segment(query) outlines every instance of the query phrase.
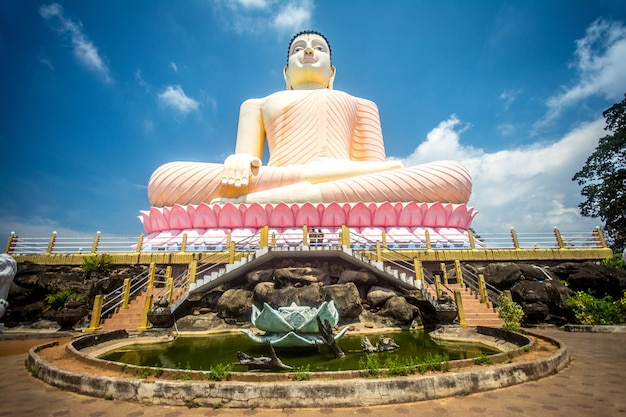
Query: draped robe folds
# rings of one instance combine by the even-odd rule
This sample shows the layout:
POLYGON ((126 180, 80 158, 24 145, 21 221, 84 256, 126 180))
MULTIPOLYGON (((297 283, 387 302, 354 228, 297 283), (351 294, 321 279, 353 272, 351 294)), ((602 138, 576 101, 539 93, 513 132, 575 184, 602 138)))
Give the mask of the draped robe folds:
MULTIPOLYGON (((172 162, 159 167, 151 177, 148 187, 148 198, 155 207, 205 203, 218 199, 246 198, 242 202, 251 202, 255 199, 248 195, 304 182, 315 188, 322 201, 310 202, 410 202, 435 202, 466 203, 471 193, 471 178, 465 167, 455 161, 440 161, 407 168, 399 168, 329 180, 311 181, 308 171, 338 164, 347 164, 351 161, 382 162, 386 160, 377 106, 370 101, 354 97, 340 91, 323 89, 304 92, 285 91, 269 95, 260 107, 270 155, 267 165, 254 170, 248 185, 240 188, 222 184, 223 164, 191 162, 172 162)), ((299 203, 298 196, 286 192, 278 202, 299 203)))

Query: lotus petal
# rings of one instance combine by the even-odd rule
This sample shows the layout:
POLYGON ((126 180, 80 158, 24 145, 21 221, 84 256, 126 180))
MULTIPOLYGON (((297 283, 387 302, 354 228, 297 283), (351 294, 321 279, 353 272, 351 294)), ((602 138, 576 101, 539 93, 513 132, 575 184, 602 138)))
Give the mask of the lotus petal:
POLYGON ((255 202, 251 204, 246 209, 243 215, 244 220, 244 227, 249 228, 253 228, 257 229, 262 227, 268 224, 268 215, 264 207, 260 204, 255 202))
POLYGON ((396 226, 398 218, 396 211, 392 205, 388 202, 385 202, 377 207, 372 219, 372 226, 377 227, 389 227, 396 226))
POLYGON ((218 217, 218 227, 223 228, 229 229, 242 228, 243 226, 243 219, 241 211, 237 207, 231 203, 226 203, 219 212, 218 217))
POLYGON ((329 302, 324 301, 316 311, 316 313, 305 322, 295 328, 301 333, 318 333, 319 329, 317 321, 318 316, 323 324, 325 320, 328 320, 331 326, 334 327, 337 323, 339 318, 338 313, 334 304, 334 301, 329 302))
POLYGON ((363 202, 359 202, 350 207, 347 217, 346 222, 347 227, 368 227, 372 225, 372 216, 370 211, 367 206, 363 202))
POLYGON ((171 209, 169 213, 169 229, 175 229, 184 230, 193 228, 192 223, 186 208, 176 203, 171 209))
POLYGON ((322 224, 328 228, 335 227, 340 227, 346 223, 346 214, 338 203, 333 202, 326 206, 322 214, 322 224))
POLYGON ((295 225, 300 226, 306 225, 309 227, 316 227, 321 225, 320 213, 313 204, 306 202, 296 210, 295 219, 295 225))
POLYGON ((282 347, 301 347, 312 346, 323 343, 319 335, 300 335, 293 332, 290 332, 269 342, 273 345, 271 346, 282 347))
POLYGON ((294 327, 281 316, 279 312, 274 309, 266 303, 264 303, 262 311, 255 316, 253 315, 251 319, 254 326, 261 330, 277 333, 283 333, 291 331, 295 329, 294 327))
POLYGON ((192 220, 193 224, 195 228, 206 228, 204 229, 214 228, 218 227, 217 215, 213 209, 209 205, 202 203, 196 207, 192 220))

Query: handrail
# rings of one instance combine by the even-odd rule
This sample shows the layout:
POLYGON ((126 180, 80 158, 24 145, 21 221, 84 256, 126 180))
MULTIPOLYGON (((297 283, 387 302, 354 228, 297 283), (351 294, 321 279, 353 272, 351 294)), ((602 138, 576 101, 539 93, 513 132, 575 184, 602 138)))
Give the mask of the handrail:
MULTIPOLYGON (((478 294, 480 293, 479 280, 478 276, 470 269, 465 266, 461 263, 461 267, 463 278, 463 283, 478 294)), ((502 292, 502 291, 485 281, 486 293, 488 299, 494 306, 498 306, 498 297, 502 292)))
MULTIPOLYGON (((405 230, 405 235, 395 231, 392 237, 382 228, 371 228, 367 236, 348 227, 351 247, 358 249, 374 244, 376 240, 380 241, 386 249, 393 250, 407 249, 420 250, 438 249, 443 248, 453 250, 469 249, 476 250, 501 249, 572 249, 607 248, 601 229, 597 228, 590 232, 572 232, 564 233, 555 228, 553 233, 520 233, 512 229, 507 233, 484 233, 457 244, 453 238, 447 241, 442 241, 434 234, 429 233, 419 238, 405 230), (420 243, 407 243, 411 239, 422 239, 420 243), (379 235, 374 237, 371 233, 377 231, 379 235)), ((144 244, 144 235, 129 237, 102 236, 98 231, 95 236, 77 236, 73 237, 59 236, 54 231, 50 237, 20 237, 13 232, 8 236, 5 253, 17 255, 60 254, 72 254, 93 255, 104 253, 217 252, 224 250, 228 243, 226 235, 222 242, 213 246, 199 245, 185 233, 175 237, 152 238, 149 244, 144 244)), ((307 227, 298 228, 269 228, 269 234, 274 245, 308 245, 312 243, 306 240, 307 227)), ((260 248, 262 235, 261 229, 247 234, 241 234, 245 229, 232 229, 229 234, 239 250, 251 250, 260 248)), ((340 228, 326 229, 323 239, 325 244, 340 245, 340 228)))

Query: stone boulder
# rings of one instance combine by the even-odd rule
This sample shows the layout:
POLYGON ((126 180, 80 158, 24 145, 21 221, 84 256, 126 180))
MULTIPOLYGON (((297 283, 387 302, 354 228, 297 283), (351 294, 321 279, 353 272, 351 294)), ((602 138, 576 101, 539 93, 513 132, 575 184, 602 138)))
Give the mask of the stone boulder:
POLYGON ((596 297, 603 297, 608 295, 616 299, 621 298, 623 293, 626 289, 626 269, 601 265, 591 262, 578 263, 570 262, 566 262, 558 265, 549 269, 550 273, 562 280, 567 282, 570 289, 574 291, 590 291, 594 293, 596 297))
POLYGON ((373 307, 377 307, 383 305, 386 301, 392 297, 400 295, 396 291, 386 288, 377 286, 373 286, 369 291, 366 298, 368 303, 373 307))
POLYGON ((569 309, 564 301, 571 295, 572 291, 557 280, 547 280, 545 281, 519 281, 512 286, 511 291, 511 295, 516 303, 519 303, 524 311, 524 321, 527 323, 533 323, 548 322, 557 324, 561 324, 565 323, 569 309))
POLYGON ((414 317, 419 313, 419 309, 407 302, 405 298, 400 296, 393 296, 386 301, 384 307, 379 313, 381 315, 387 316, 392 318, 403 324, 407 324, 411 323, 414 317))
POLYGON ((324 287, 327 295, 327 300, 333 300, 338 311, 340 322, 343 323, 349 322, 359 317, 363 309, 358 289, 354 283, 348 283, 344 284, 337 284, 324 287))
POLYGON ((529 264, 513 263, 490 263, 479 272, 483 273, 487 282, 502 291, 511 289, 518 281, 541 281, 547 278, 545 274, 539 268, 529 264))
POLYGON ((266 269, 262 270, 257 270, 250 272, 246 274, 246 278, 247 282, 253 286, 261 282, 269 282, 273 281, 274 277, 274 269, 266 269))
POLYGON ((318 282, 328 281, 328 274, 323 268, 301 267, 289 267, 287 268, 277 268, 274 272, 275 279, 279 286, 303 285, 307 285, 318 282))
POLYGON ((274 308, 289 306, 293 303, 300 306, 318 307, 326 298, 326 293, 323 286, 317 284, 300 287, 289 286, 282 288, 276 288, 276 284, 269 282, 263 282, 256 285, 253 291, 256 303, 260 305, 267 303, 274 308))
POLYGON ((359 286, 369 285, 373 285, 377 283, 377 279, 375 275, 368 271, 344 270, 339 277, 338 284, 343 284, 351 282, 359 286))
POLYGON ((221 297, 218 299, 216 307, 218 316, 222 318, 233 318, 239 321, 246 321, 250 320, 252 310, 253 298, 253 294, 251 291, 243 289, 229 289, 223 293, 221 297))
POLYGON ((207 313, 209 314, 195 315, 188 315, 181 318, 176 321, 176 327, 182 331, 196 331, 219 330, 225 330, 232 329, 232 325, 230 325, 222 318, 215 313, 207 313))

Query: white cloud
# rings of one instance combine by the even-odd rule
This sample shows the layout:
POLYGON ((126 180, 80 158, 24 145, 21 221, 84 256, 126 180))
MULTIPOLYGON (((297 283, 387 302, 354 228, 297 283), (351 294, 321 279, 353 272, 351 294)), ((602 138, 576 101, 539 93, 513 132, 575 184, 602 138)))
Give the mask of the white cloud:
POLYGON ((56 2, 46 6, 40 6, 39 13, 45 20, 54 24, 58 33, 68 37, 72 45, 73 53, 80 63, 97 74, 99 74, 106 83, 110 83, 113 81, 109 69, 107 65, 99 54, 97 48, 87 37, 83 32, 81 21, 75 21, 65 16, 63 7, 56 2))
POLYGON ((570 65, 577 70, 578 75, 571 85, 563 87, 561 92, 547 99, 548 112, 544 119, 538 121, 537 126, 542 126, 559 117, 564 109, 592 96, 600 96, 608 100, 620 99, 626 88, 626 27, 620 22, 610 22, 599 18, 589 26, 584 37, 576 41, 575 61, 570 65))
POLYGON ((473 191, 470 203, 479 213, 472 226, 480 233, 500 233, 512 227, 519 231, 534 232, 551 231, 555 225, 564 231, 590 232, 595 226, 600 225, 598 220, 580 217, 577 206, 582 199, 579 186, 570 179, 583 166, 586 159, 594 150, 600 137, 604 136, 604 120, 600 119, 580 126, 553 143, 539 143, 526 147, 489 153, 460 143, 460 136, 466 128, 455 115, 443 121, 427 135, 426 141, 419 145, 410 157, 403 160, 405 167, 440 159, 451 159, 460 161, 470 170, 473 180, 473 191))
POLYGON ((175 72, 177 73, 178 71, 178 67, 176 63, 172 61, 172 62, 169 63, 170 68, 175 72))
POLYGON ((269 30, 282 34, 286 32, 293 32, 306 29, 310 26, 315 5, 313 0, 290 1, 268 0, 236 0, 225 3, 216 2, 214 7, 217 13, 223 14, 223 21, 233 30, 239 33, 265 33, 269 30))
POLYGON ((4 217, 0 217, 0 237, 5 243, 11 232, 15 232, 19 237, 26 238, 34 237, 41 238, 50 237, 55 230, 58 236, 69 237, 80 237, 94 236, 96 231, 90 234, 83 231, 79 231, 69 228, 61 227, 59 222, 53 219, 36 216, 27 218, 23 218, 16 216, 8 216, 4 217))
POLYGON ((199 106, 198 102, 192 98, 188 97, 180 85, 168 85, 162 92, 158 94, 159 101, 166 106, 174 109, 184 114, 197 110, 199 106))
POLYGON ((504 111, 508 110, 519 95, 521 94, 522 90, 518 89, 515 90, 505 91, 504 91, 500 94, 499 98, 503 101, 504 111))
POLYGON ((236 0, 232 3, 236 3, 246 8, 264 8, 268 6, 268 2, 265 0, 236 0))
POLYGON ((311 12, 313 8, 312 2, 308 1, 303 1, 303 2, 288 4, 278 11, 278 12, 274 17, 272 23, 275 28, 280 31, 286 31, 295 32, 304 29, 308 26, 311 19, 311 12))

